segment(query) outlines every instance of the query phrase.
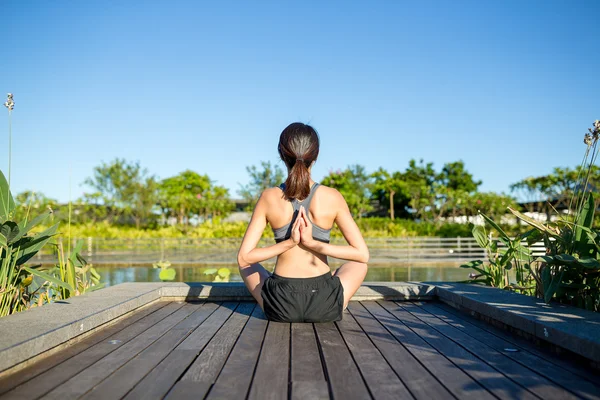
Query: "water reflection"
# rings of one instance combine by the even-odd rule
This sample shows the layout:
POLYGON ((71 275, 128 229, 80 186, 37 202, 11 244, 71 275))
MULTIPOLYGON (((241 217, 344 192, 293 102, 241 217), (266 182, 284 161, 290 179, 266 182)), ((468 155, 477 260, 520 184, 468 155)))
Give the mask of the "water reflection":
MULTIPOLYGON (((414 266, 402 265, 370 266, 365 281, 370 282, 426 281, 459 281, 468 279, 468 275, 473 270, 459 268, 459 264, 446 264, 442 265, 422 265, 414 266)), ((101 276, 101 280, 106 286, 110 286, 126 282, 160 282, 159 274, 160 270, 147 265, 135 265, 121 266, 99 266, 95 268, 101 276)), ((172 265, 176 272, 175 282, 212 282, 215 278, 214 267, 184 264, 172 265)), ((236 266, 225 267, 231 271, 229 282, 238 282, 242 281, 236 266)))

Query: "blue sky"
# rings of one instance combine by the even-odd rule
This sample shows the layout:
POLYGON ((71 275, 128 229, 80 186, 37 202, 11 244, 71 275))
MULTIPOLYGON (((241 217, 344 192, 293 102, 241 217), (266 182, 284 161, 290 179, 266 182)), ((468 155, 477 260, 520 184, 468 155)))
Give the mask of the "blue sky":
MULTIPOLYGON (((277 140, 282 129, 294 120, 310 123, 321 133, 321 155, 313 171, 315 179, 351 164, 362 164, 371 172, 381 166, 391 171, 404 170, 412 158, 433 162, 439 170, 445 163, 462 159, 474 177, 483 181, 482 190, 508 191, 509 185, 525 177, 549 173, 555 166, 577 166, 584 152, 583 135, 595 119, 600 119, 599 37, 595 20, 600 13, 600 1, 376 1, 372 2, 192 1, 22 1, 5 2, 0 12, 3 29, 1 92, 14 92, 12 186, 15 193, 29 188, 63 201, 68 200, 70 184, 73 199, 90 190, 80 185, 99 163, 121 157, 137 162, 162 179, 188 169, 207 174, 216 182, 229 188, 233 196, 248 179, 245 167, 266 160, 277 162, 277 140)), ((0 169, 6 173, 8 162, 6 109, 0 111, 0 169)))

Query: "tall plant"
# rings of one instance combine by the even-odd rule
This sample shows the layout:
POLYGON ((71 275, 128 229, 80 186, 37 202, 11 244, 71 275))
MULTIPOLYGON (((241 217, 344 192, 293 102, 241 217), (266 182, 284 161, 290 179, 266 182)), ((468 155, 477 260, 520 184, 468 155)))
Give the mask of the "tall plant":
MULTIPOLYGON (((49 210, 30 220, 26 218, 19 222, 15 222, 11 218, 15 208, 15 204, 9 189, 8 183, 3 173, 0 170, 0 313, 1 317, 28 308, 34 294, 29 290, 32 282, 32 274, 40 274, 39 266, 28 268, 25 264, 35 256, 57 232, 58 223, 39 233, 31 234, 32 230, 50 217, 53 211, 49 210)), ((57 279, 48 275, 48 281, 54 281, 58 285, 63 284, 57 279)))
POLYGON ((595 164, 599 152, 598 143, 600 136, 600 121, 596 121, 583 138, 586 149, 569 203, 568 213, 554 221, 542 223, 509 207, 510 212, 522 221, 530 225, 533 229, 529 234, 529 241, 543 240, 547 254, 538 258, 530 266, 531 275, 536 283, 535 294, 548 302, 553 298, 561 302, 571 304, 600 312, 600 229, 593 227, 594 216, 596 205, 593 194, 598 188, 591 184, 592 175, 597 168, 595 164))

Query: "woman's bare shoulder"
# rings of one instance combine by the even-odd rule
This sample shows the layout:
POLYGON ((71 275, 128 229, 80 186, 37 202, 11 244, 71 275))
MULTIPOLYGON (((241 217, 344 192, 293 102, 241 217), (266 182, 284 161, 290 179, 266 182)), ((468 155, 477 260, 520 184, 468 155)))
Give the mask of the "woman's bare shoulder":
POLYGON ((336 203, 343 202, 345 201, 342 194, 336 189, 323 185, 319 185, 319 191, 321 191, 320 195, 327 201, 335 204, 336 203))
POLYGON ((272 187, 274 188, 268 188, 263 191, 261 195, 261 198, 268 203, 279 200, 283 197, 283 192, 280 188, 276 187, 272 187))

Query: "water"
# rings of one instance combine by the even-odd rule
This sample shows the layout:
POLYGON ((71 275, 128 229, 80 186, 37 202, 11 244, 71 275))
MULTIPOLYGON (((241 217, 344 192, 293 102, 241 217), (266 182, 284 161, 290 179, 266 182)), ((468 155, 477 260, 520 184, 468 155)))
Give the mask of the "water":
MULTIPOLYGON (((370 266, 365 281, 370 282, 426 281, 458 281, 467 280, 469 273, 473 271, 469 269, 459 268, 459 264, 420 265, 416 266, 400 265, 370 266)), ((215 268, 202 265, 179 264, 171 267, 176 270, 175 282, 242 282, 237 266, 219 266, 215 268)), ((160 282, 159 274, 160 270, 147 265, 131 266, 99 266, 95 268, 101 276, 101 280, 107 287, 126 282, 160 282)))

